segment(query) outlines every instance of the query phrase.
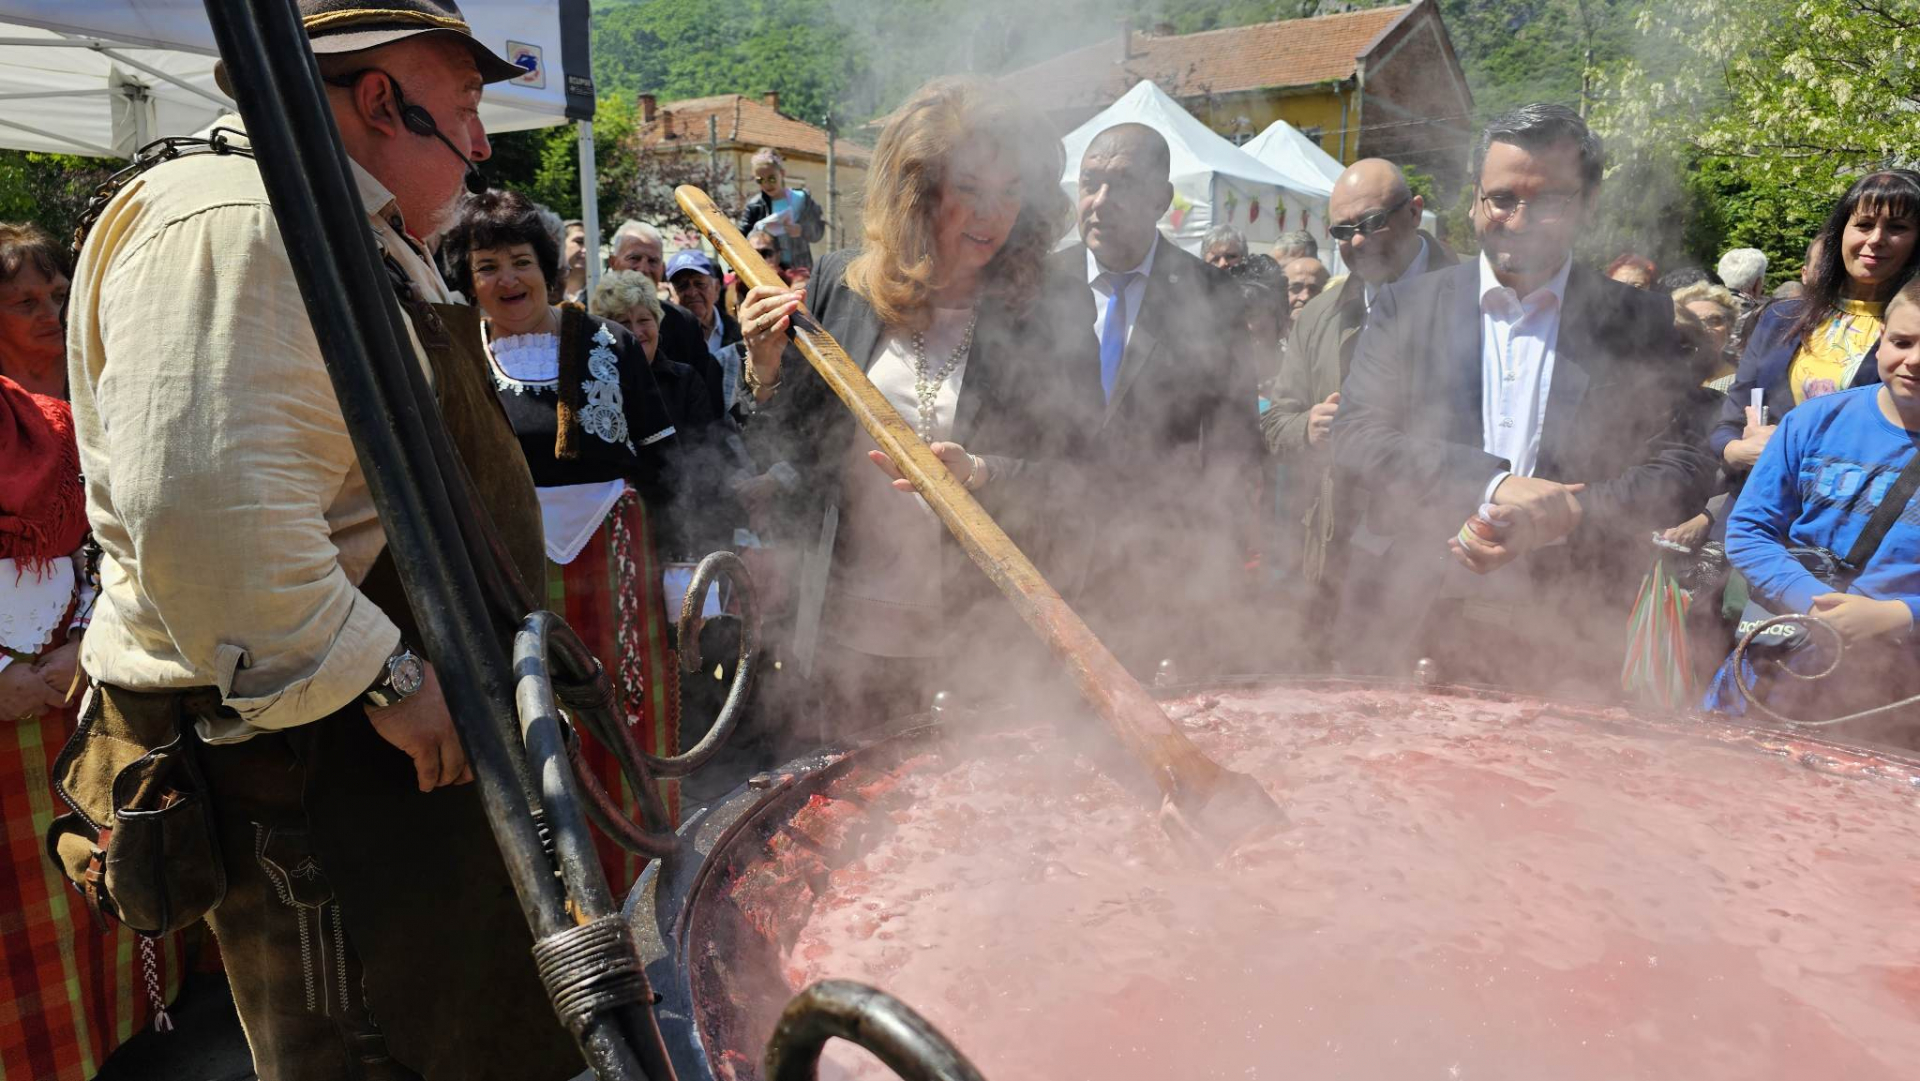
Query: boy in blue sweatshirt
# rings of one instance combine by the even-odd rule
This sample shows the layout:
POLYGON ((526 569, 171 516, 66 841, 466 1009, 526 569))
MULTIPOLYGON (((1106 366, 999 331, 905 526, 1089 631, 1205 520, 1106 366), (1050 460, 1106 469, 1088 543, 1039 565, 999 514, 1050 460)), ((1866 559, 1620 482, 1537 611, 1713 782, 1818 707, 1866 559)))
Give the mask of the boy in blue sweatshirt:
MULTIPOLYGON (((1726 549, 1730 561, 1749 581, 1754 597, 1774 612, 1812 613, 1831 624, 1848 645, 1844 666, 1827 679, 1806 683, 1765 679, 1768 660, 1744 674, 1747 685, 1773 710, 1801 720, 1819 719, 1884 704, 1920 690, 1920 651, 1909 641, 1920 610, 1920 500, 1914 500, 1842 593, 1819 580, 1786 551, 1788 546, 1821 547, 1844 559, 1920 443, 1920 280, 1904 286, 1888 304, 1878 360, 1881 383, 1813 399, 1788 414, 1757 462, 1728 522, 1726 549)), ((1707 708, 1738 714, 1745 710, 1725 665, 1708 694, 1707 708)), ((1829 658, 1804 659, 1817 672, 1829 658)))

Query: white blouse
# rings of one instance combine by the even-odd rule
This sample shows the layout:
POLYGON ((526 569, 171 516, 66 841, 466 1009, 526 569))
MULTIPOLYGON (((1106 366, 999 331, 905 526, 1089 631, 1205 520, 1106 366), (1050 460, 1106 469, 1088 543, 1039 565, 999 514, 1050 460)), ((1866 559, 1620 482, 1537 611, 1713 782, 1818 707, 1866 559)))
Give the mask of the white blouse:
MULTIPOLYGON (((91 604, 93 591, 90 583, 80 582, 74 557, 59 557, 36 569, 12 559, 0 559, 0 649, 25 656, 37 656, 48 648, 68 611, 73 608, 77 597, 82 604, 73 625, 83 625, 85 611, 91 604)), ((0 653, 0 668, 6 667, 12 660, 6 653, 0 653)))
MULTIPOLYGON (((873 656, 926 657, 945 652, 946 614, 943 605, 940 556, 945 527, 921 496, 892 489, 890 480, 866 455, 878 446, 862 429, 852 441, 842 465, 844 511, 822 630, 829 641, 873 656)), ((906 336, 889 335, 867 376, 910 427, 919 428, 920 418, 912 343, 906 336)), ((957 347, 973 314, 973 309, 936 309, 925 340, 928 367, 939 370, 957 347)), ((949 440, 968 361, 962 358, 935 391, 931 442, 949 440)))

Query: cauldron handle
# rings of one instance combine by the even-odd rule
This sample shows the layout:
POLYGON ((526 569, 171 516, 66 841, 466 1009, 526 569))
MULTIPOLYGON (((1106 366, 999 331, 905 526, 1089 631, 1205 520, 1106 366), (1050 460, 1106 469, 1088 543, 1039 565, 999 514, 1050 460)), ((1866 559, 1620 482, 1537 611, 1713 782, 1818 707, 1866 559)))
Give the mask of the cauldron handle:
POLYGON ((746 703, 757 671, 759 612, 753 581, 744 561, 735 553, 723 550, 711 553, 698 564, 683 598, 677 625, 678 646, 684 672, 690 674, 705 667, 699 652, 699 634, 705 595, 715 576, 723 574, 732 584, 740 605, 740 635, 736 669, 724 704, 705 736, 692 748, 673 757, 647 756, 647 764, 660 778, 685 778, 710 761, 731 735, 746 707, 746 703))
POLYGON ((763 1075, 769 1081, 816 1081, 821 1054, 830 1038, 844 1039, 872 1053, 904 1081, 984 1081, 980 1073, 952 1043, 921 1015, 887 992, 854 981, 830 980, 815 983, 796 995, 787 1005, 768 1044, 763 1075))

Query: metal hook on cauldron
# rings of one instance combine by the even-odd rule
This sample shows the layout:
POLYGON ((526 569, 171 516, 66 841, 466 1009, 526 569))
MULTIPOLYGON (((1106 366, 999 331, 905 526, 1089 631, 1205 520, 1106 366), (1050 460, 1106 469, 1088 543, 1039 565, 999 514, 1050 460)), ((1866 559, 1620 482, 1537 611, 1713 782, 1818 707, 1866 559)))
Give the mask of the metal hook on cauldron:
POLYGON ((715 577, 723 574, 732 585, 740 604, 740 633, 736 667, 725 702, 711 727, 695 747, 670 758, 647 755, 648 764, 660 777, 679 778, 693 773, 711 760, 737 727, 757 672, 759 612, 751 575, 741 557, 730 551, 715 551, 704 558, 696 568, 683 598, 677 625, 678 640, 684 673, 699 672, 705 663, 698 649, 704 599, 715 577))
POLYGON ((835 1038, 846 1040, 872 1053, 904 1081, 985 1081, 979 1071, 937 1028, 900 1000, 871 986, 848 980, 826 980, 811 985, 788 1002, 769 1041, 763 1074, 767 1081, 814 1081, 826 1042, 835 1038))
POLYGON ((1832 661, 1817 673, 1801 673, 1776 660, 1775 667, 1795 680, 1815 682, 1831 676, 1841 665, 1847 646, 1844 638, 1829 621, 1807 613, 1785 613, 1757 623, 1737 643, 1730 658, 1734 688, 1744 702, 1777 721, 1789 726, 1801 728, 1825 728, 1872 717, 1920 703, 1920 695, 1838 717, 1821 720, 1802 720, 1788 717, 1771 709, 1750 691, 1742 674, 1746 669, 1746 654, 1752 643, 1772 628, 1794 624, 1831 636, 1833 648, 1832 661))

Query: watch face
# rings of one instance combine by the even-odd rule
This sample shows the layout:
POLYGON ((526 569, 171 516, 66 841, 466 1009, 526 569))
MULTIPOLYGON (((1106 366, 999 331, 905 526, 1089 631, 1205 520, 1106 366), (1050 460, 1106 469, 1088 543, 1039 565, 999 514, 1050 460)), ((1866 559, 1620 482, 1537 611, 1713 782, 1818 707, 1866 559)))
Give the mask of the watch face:
POLYGON ((424 684, 425 670, 424 662, 417 656, 409 652, 392 660, 389 669, 389 684, 396 695, 402 698, 410 696, 419 691, 424 684))

